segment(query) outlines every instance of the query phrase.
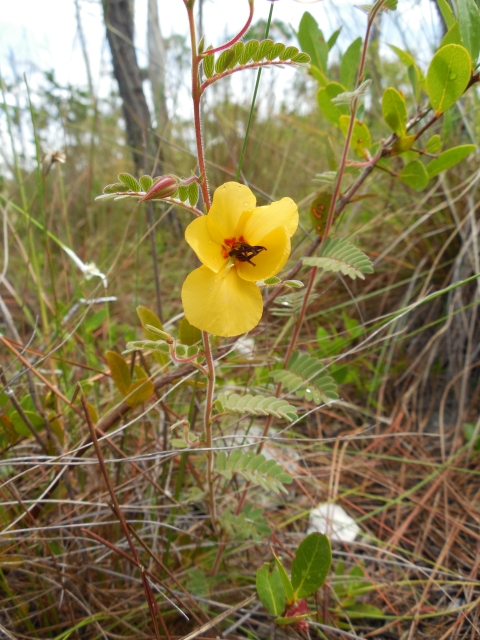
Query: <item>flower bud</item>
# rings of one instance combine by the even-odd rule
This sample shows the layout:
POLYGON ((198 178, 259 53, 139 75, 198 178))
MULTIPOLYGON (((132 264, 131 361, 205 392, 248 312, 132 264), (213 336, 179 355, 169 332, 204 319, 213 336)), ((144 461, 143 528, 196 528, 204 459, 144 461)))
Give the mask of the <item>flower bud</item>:
POLYGON ((152 186, 139 202, 155 199, 161 199, 173 196, 178 188, 178 179, 170 174, 165 176, 162 176, 156 180, 152 186))

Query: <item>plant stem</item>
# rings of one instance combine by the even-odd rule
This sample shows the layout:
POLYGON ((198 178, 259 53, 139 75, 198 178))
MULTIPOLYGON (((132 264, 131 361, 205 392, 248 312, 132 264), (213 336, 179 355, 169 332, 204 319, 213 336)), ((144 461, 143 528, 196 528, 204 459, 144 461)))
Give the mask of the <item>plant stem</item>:
MULTIPOLYGON (((235 182, 239 179, 241 172, 244 158, 252 119, 257 95, 262 71, 262 67, 257 71, 257 76, 251 105, 241 152, 238 166, 235 178, 235 182)), ((268 38, 274 6, 272 2, 270 9, 265 32, 265 39, 268 38)))
POLYGON ((209 491, 210 513, 213 526, 215 527, 216 523, 216 513, 214 487, 213 472, 213 463, 214 461, 212 435, 212 425, 211 414, 213 406, 213 398, 215 386, 215 371, 208 332, 202 332, 205 351, 205 356, 208 369, 208 381, 204 415, 205 442, 207 450, 207 482, 209 491))
POLYGON ((211 203, 207 179, 203 146, 203 139, 201 121, 201 110, 200 106, 201 98, 201 94, 199 78, 199 70, 201 59, 197 52, 195 25, 193 7, 186 6, 188 15, 191 45, 192 51, 192 94, 194 114, 194 123, 198 162, 201 180, 200 185, 202 192, 203 198, 207 211, 210 209, 211 203))

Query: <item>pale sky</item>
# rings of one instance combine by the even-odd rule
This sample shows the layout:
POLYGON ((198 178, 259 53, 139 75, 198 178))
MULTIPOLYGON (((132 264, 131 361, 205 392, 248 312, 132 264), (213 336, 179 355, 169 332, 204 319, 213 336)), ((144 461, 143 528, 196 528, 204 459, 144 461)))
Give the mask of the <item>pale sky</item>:
MULTIPOLYGON (((86 84, 86 74, 78 39, 74 0, 3 0, 0 26, 0 69, 5 77, 12 75, 9 59, 13 54, 20 74, 26 71, 28 75, 36 70, 46 71, 54 69, 57 80, 62 84, 86 84)), ((430 58, 438 21, 433 2, 429 0, 399 0, 399 10, 385 18, 383 32, 384 39, 405 49, 407 38, 411 47, 420 46, 420 58, 426 61, 430 58)), ((300 4, 291 0, 280 0, 275 3, 273 16, 297 28, 303 12, 307 9, 314 15, 327 37, 341 24, 342 15, 347 19, 339 44, 342 49, 355 37, 364 33, 366 16, 353 7, 359 0, 327 0, 314 4, 300 4)), ((101 78, 110 69, 110 56, 105 39, 100 0, 80 0, 82 23, 87 42, 94 81, 98 88, 101 78)), ((226 33, 230 35, 245 21, 248 14, 248 0, 205 0, 204 19, 207 41, 219 45, 226 33)), ((158 0, 162 34, 166 36, 187 31, 186 16, 183 0, 158 0)), ((146 18, 147 0, 135 0, 136 41, 141 65, 146 61, 141 55, 145 50, 146 18)), ((271 4, 266 0, 255 0, 255 19, 266 18, 271 4)))

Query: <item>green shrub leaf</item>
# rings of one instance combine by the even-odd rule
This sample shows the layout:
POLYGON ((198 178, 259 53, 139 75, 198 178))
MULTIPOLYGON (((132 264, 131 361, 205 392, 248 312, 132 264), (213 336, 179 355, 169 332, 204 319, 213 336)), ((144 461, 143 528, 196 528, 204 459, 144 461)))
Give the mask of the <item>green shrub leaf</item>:
POLYGON ((317 94, 317 101, 321 112, 328 121, 338 127, 340 127, 340 115, 348 115, 349 111, 349 107, 346 105, 336 105, 332 103, 332 99, 341 94, 347 92, 344 86, 336 82, 330 82, 324 87, 320 88, 317 94))
POLYGON ((448 29, 450 29, 454 24, 456 20, 452 10, 450 6, 446 0, 436 0, 437 5, 441 12, 443 18, 448 29))
POLYGON ((455 103, 463 94, 467 86, 471 76, 471 59, 469 53, 464 47, 454 44, 450 44, 437 51, 432 60, 429 67, 426 78, 426 90, 431 104, 437 114, 443 113, 455 103))
POLYGON ((400 174, 400 179, 406 184, 417 191, 420 191, 426 188, 429 180, 429 176, 425 167, 419 160, 413 160, 406 165, 402 170, 400 174))
POLYGON ((431 161, 426 168, 429 178, 431 178, 450 168, 462 160, 475 150, 476 145, 470 144, 455 147, 442 152, 439 157, 431 161))
POLYGON ((105 355, 114 384, 123 396, 127 394, 132 382, 131 379, 130 370, 128 364, 122 356, 113 351, 107 351, 105 355))
POLYGON ((340 83, 344 85, 347 90, 353 90, 360 61, 360 53, 362 45, 362 39, 360 36, 351 43, 341 58, 340 69, 340 83))
POLYGON ((291 581, 294 591, 295 600, 306 597, 314 593, 317 589, 321 587, 325 580, 331 565, 332 557, 330 543, 326 535, 318 533, 311 533, 302 541, 297 550, 295 558, 292 564, 291 581))
MULTIPOLYGON (((371 147, 371 134, 366 124, 355 119, 352 136, 350 144, 351 148, 355 151, 356 155, 360 157, 365 157, 365 151, 371 147)), ((339 119, 339 125, 341 130, 346 138, 349 127, 350 119, 350 115, 342 115, 339 119)))
POLYGON ((460 26, 458 20, 448 31, 443 38, 440 44, 439 49, 449 44, 455 44, 462 45, 462 39, 460 31, 460 26))
POLYGON ((301 19, 297 36, 302 50, 310 56, 311 62, 317 68, 325 74, 327 70, 328 46, 322 33, 314 17, 307 11, 303 15, 301 19))
POLYGON ((390 87, 385 90, 382 99, 382 113, 385 121, 392 131, 401 137, 406 133, 407 111, 405 100, 402 94, 395 88, 390 87))
POLYGON ((475 66, 480 52, 480 13, 479 8, 475 0, 457 0, 456 4, 458 13, 459 25, 459 29, 461 36, 462 43, 468 51, 475 66))
POLYGON ((269 613, 278 616, 282 614, 285 608, 286 598, 284 587, 276 563, 271 571, 270 563, 265 563, 262 567, 257 570, 256 577, 256 587, 258 596, 260 600, 269 613))

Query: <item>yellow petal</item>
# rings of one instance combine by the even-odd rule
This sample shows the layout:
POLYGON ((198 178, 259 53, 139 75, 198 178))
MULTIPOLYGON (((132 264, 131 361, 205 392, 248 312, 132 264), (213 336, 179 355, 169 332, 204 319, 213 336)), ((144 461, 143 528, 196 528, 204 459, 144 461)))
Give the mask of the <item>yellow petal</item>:
POLYGON ((208 230, 207 219, 208 216, 202 216, 193 220, 188 226, 185 231, 185 237, 187 242, 195 252, 200 261, 217 274, 226 264, 228 260, 222 256, 222 246, 214 241, 210 235, 208 230))
POLYGON ((283 267, 288 259, 290 252, 290 240, 286 232, 284 227, 279 227, 260 240, 259 245, 267 248, 256 256, 251 259, 255 266, 245 262, 235 261, 235 267, 240 277, 248 281, 253 282, 271 277, 277 274, 283 267))
POLYGON ((298 225, 298 207, 292 199, 284 197, 281 201, 274 202, 267 206, 256 208, 252 215, 245 224, 244 236, 250 245, 257 245, 261 244, 260 240, 266 236, 274 229, 280 226, 284 227, 287 234, 290 238, 295 232, 298 225))
POLYGON ((244 185, 234 182, 229 182, 216 189, 213 197, 213 201, 207 217, 208 227, 210 234, 214 240, 221 244, 223 243, 225 239, 234 237, 238 222, 243 212, 253 210, 256 205, 256 199, 250 189, 244 185))
POLYGON ((203 265, 188 275, 182 287, 182 301, 186 318, 191 324, 199 329, 219 336, 228 337, 239 335, 248 331, 255 327, 261 319, 263 308, 263 302, 259 288, 253 283, 245 281, 238 276, 234 267, 228 270, 223 270, 219 273, 215 273, 203 265))

